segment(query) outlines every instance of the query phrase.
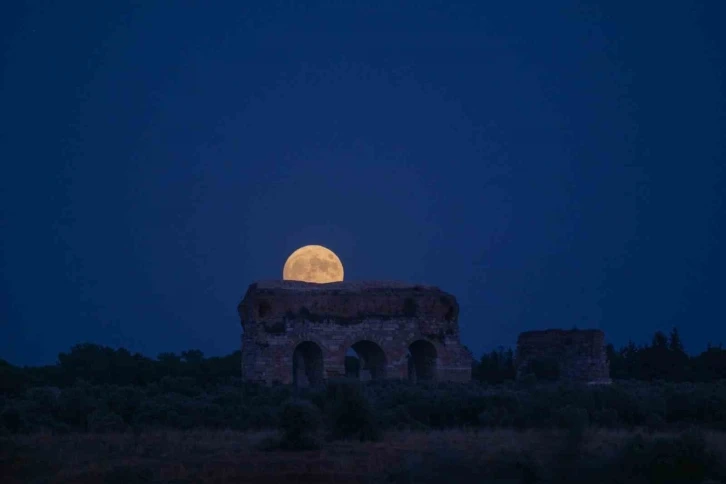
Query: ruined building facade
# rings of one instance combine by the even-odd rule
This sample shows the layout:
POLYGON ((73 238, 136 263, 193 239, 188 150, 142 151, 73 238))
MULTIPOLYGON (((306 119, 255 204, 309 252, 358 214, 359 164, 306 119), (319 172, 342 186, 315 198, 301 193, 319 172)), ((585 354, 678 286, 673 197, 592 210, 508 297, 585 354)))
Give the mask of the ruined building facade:
POLYGON ((391 282, 346 282, 318 284, 295 281, 265 281, 251 284, 238 308, 244 332, 242 338, 242 377, 247 381, 293 383, 299 386, 314 385, 332 377, 353 376, 363 379, 395 378, 399 379, 471 381, 472 354, 459 341, 458 304, 454 296, 434 287, 391 282), (346 353, 352 348, 358 356, 359 368, 346 370, 346 353))
POLYGON ((610 383, 609 367, 605 347, 605 334, 600 330, 571 330, 551 329, 540 331, 529 331, 520 334, 518 340, 515 361, 518 379, 524 375, 533 371, 537 365, 551 369, 557 374, 559 380, 589 383, 610 383))

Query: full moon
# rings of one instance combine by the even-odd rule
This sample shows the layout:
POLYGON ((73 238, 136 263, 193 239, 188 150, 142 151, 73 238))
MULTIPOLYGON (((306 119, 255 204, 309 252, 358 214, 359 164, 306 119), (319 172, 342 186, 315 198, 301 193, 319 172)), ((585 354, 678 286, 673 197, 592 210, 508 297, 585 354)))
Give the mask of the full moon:
POLYGON ((300 248, 293 252, 288 258, 284 265, 283 272, 283 279, 317 283, 326 283, 343 281, 344 272, 342 263, 335 253, 325 247, 317 245, 309 245, 300 248))

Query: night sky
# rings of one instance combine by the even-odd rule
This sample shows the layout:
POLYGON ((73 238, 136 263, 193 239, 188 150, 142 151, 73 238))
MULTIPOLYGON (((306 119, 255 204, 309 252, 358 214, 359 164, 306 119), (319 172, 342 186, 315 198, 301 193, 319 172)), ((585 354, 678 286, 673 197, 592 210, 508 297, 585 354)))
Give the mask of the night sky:
POLYGON ((498 346, 512 347, 521 331, 557 327, 602 328, 612 344, 648 343, 654 332, 678 326, 689 353, 701 352, 708 342, 726 343, 725 271, 726 213, 726 8, 719 2, 362 2, 15 2, 0 15, 0 251, 0 357, 19 365, 51 364, 74 344, 87 341, 148 354, 199 348, 209 357, 239 350, 241 327, 235 308, 252 281, 280 278, 287 255, 304 244, 320 244, 336 252, 345 266, 346 280, 389 279, 436 285, 458 297, 462 340, 477 356, 498 346))

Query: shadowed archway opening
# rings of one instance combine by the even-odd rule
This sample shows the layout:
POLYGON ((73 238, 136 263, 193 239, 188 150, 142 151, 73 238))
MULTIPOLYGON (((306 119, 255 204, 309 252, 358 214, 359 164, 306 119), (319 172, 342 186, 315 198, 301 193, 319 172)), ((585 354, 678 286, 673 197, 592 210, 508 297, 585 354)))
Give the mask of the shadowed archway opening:
POLYGON ((322 350, 318 344, 310 341, 304 341, 297 345, 293 353, 293 383, 295 387, 300 387, 317 386, 323 383, 323 355, 322 350))
POLYGON ((436 376, 437 360, 437 352, 435 346, 430 342, 423 340, 417 340, 410 345, 407 356, 408 358, 408 375, 410 380, 414 382, 435 380, 436 376))
POLYGON ((364 381, 380 379, 385 378, 387 361, 385 353, 379 345, 369 340, 363 340, 355 343, 347 350, 345 357, 345 371, 346 377, 355 378, 364 381))

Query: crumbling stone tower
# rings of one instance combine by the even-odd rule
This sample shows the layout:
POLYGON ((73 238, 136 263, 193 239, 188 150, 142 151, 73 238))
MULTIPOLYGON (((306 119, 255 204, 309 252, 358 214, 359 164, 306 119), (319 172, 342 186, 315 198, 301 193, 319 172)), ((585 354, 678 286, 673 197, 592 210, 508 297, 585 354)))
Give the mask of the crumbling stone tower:
POLYGON ((295 281, 262 281, 250 285, 238 309, 244 331, 242 338, 242 378, 247 381, 293 383, 299 386, 320 383, 328 378, 346 375, 345 358, 350 347, 360 356, 361 368, 358 377, 362 379, 396 378, 401 379, 470 381, 472 356, 459 342, 458 305, 455 297, 435 287, 392 282, 345 282, 318 284, 295 281))
POLYGON ((585 330, 571 330, 552 329, 540 331, 529 331, 521 333, 518 338, 515 362, 518 378, 531 371, 535 363, 553 365, 559 375, 559 380, 592 383, 610 383, 609 366, 605 349, 605 334, 600 330, 595 329, 585 330))

